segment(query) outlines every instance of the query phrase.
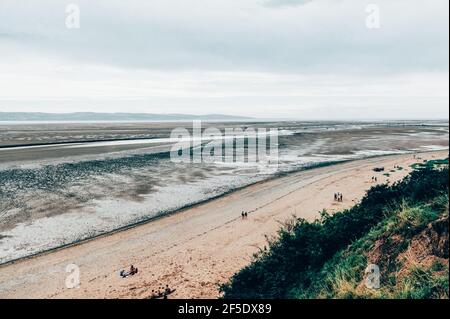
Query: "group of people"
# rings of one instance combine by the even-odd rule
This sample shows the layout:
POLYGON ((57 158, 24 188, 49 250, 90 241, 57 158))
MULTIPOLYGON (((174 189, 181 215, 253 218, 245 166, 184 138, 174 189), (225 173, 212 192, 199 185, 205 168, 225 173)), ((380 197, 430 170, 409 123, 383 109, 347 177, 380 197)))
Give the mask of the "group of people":
POLYGON ((121 270, 120 272, 120 276, 123 278, 125 278, 129 276, 132 276, 138 273, 138 268, 137 268, 132 265, 131 264, 129 271, 121 270))
MULTIPOLYGON (((155 290, 151 290, 151 295, 147 298, 152 299, 158 299, 162 298, 163 299, 167 299, 168 295, 169 295, 175 291, 175 289, 171 289, 168 284, 164 287, 162 286, 155 290)), ((134 267, 134 265, 131 265, 129 271, 123 270, 120 271, 120 277, 125 278, 129 276, 132 276, 138 273, 138 268, 134 267)))
POLYGON ((377 177, 376 176, 372 176, 372 182, 377 182, 377 177))
POLYGON ((175 291, 175 289, 171 289, 167 284, 166 287, 160 287, 156 290, 152 290, 151 294, 149 298, 150 299, 158 299, 162 298, 163 299, 167 299, 169 295, 175 291))
POLYGON ((343 194, 339 192, 338 192, 334 194, 334 200, 338 202, 342 202, 343 200, 343 194))
POLYGON ((242 211, 241 214, 242 219, 246 219, 248 217, 248 213, 244 211, 242 211))

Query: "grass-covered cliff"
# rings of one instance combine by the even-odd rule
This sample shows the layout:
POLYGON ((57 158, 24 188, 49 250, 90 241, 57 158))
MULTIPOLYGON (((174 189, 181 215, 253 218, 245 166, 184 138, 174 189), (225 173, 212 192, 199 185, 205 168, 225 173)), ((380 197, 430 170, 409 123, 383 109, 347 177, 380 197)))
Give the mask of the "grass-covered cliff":
POLYGON ((232 277, 229 283, 221 287, 225 298, 449 298, 449 272, 448 253, 449 249, 448 200, 449 177, 447 160, 418 165, 414 171, 402 181, 391 186, 383 185, 374 187, 368 191, 361 203, 348 210, 331 215, 323 212, 320 219, 312 222, 301 219, 292 220, 281 229, 277 240, 271 242, 256 255, 253 262, 232 277), (379 267, 381 284, 379 289, 368 289, 365 285, 365 270, 368 264, 374 264, 379 267))

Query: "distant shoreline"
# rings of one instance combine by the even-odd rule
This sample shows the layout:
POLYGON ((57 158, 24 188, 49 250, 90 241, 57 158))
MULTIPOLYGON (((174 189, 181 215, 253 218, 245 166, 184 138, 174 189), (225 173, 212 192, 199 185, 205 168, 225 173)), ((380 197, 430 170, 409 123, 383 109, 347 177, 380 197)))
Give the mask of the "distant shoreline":
POLYGON ((255 123, 282 122, 329 123, 374 123, 393 124, 397 123, 414 124, 425 122, 441 124, 445 123, 449 123, 449 119, 440 118, 418 119, 351 119, 352 118, 331 120, 316 118, 318 119, 288 118, 271 118, 243 116, 223 115, 185 115, 173 116, 169 114, 166 116, 157 114, 152 118, 152 114, 136 114, 130 113, 131 117, 118 118, 114 116, 117 113, 85 113, 89 114, 82 118, 75 118, 71 115, 79 113, 41 113, 48 114, 50 118, 36 118, 32 116, 27 116, 25 112, 23 116, 11 117, 6 114, 14 114, 9 112, 0 112, 0 125, 60 124, 130 124, 137 123, 141 124, 146 123, 178 123, 191 122, 197 120, 213 123, 235 122, 239 123, 244 122, 255 123), (52 116, 57 117, 52 119, 52 116))
POLYGON ((243 116, 238 116, 222 114, 206 114, 202 115, 184 114, 175 114, 133 113, 118 113, 84 112, 62 113, 29 112, 0 112, 0 121, 17 122, 15 121, 30 122, 49 122, 53 121, 66 122, 71 122, 108 121, 128 122, 143 121, 174 121, 209 120, 251 120, 253 117, 243 116))

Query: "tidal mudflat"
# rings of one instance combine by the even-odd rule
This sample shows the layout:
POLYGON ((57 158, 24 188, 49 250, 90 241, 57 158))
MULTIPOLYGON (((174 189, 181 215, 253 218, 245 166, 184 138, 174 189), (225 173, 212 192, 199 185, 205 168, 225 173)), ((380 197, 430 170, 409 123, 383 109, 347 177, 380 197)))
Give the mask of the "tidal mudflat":
POLYGON ((243 163, 223 164, 197 164, 173 163, 169 156, 170 145, 169 134, 176 127, 190 127, 192 123, 0 123, 0 263, 26 256, 78 241, 154 218, 226 193, 238 188, 282 174, 328 163, 365 158, 373 156, 448 149, 448 122, 267 122, 205 123, 205 127, 277 128, 281 133, 278 140, 279 154, 279 171, 268 173, 254 170, 243 163))

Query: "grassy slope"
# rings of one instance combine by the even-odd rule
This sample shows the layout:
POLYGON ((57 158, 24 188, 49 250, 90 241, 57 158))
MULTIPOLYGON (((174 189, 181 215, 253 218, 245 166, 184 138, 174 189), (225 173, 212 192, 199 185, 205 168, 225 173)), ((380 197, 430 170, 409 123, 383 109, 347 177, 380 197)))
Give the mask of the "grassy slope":
POLYGON ((397 211, 372 228, 370 232, 352 244, 347 248, 337 253, 330 261, 326 262, 322 268, 313 278, 313 284, 305 290, 294 290, 292 296, 299 298, 449 298, 449 286, 448 247, 446 255, 443 250, 437 253, 430 251, 417 251, 412 243, 423 240, 423 232, 436 223, 448 222, 448 198, 446 194, 436 197, 428 203, 412 205, 405 204, 397 211), (377 290, 365 288, 363 284, 365 267, 370 263, 374 263, 380 267, 381 273, 381 288, 377 290))
POLYGON ((221 287, 225 298, 448 298, 448 168, 436 168, 436 164, 445 164, 445 161, 421 165, 404 180, 392 186, 381 185, 371 189, 359 205, 331 216, 324 211, 320 220, 311 223, 301 219, 293 220, 280 230, 278 239, 271 242, 258 253, 252 263, 233 276, 229 283, 221 287), (375 290, 365 288, 363 282, 365 268, 369 262, 379 265, 381 272, 381 289, 375 290))

